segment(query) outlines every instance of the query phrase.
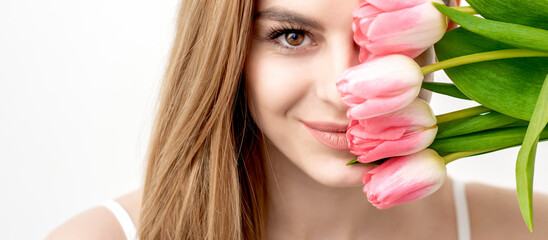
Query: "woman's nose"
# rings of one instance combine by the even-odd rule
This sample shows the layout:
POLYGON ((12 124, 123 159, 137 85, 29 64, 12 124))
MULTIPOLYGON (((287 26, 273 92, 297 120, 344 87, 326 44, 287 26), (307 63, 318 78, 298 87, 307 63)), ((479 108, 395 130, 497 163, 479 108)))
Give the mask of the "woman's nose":
POLYGON ((359 54, 359 46, 356 45, 351 35, 349 36, 342 36, 338 39, 332 39, 333 44, 327 44, 326 48, 323 54, 320 68, 320 73, 317 75, 318 79, 317 95, 323 100, 333 105, 342 110, 346 110, 348 107, 341 99, 336 87, 336 82, 345 70, 360 63, 358 58, 359 54))

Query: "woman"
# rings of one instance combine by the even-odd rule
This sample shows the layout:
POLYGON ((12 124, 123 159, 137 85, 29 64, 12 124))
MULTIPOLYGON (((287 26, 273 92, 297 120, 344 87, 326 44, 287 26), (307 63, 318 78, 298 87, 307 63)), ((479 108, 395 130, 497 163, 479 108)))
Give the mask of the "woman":
MULTIPOLYGON (((454 200, 454 192, 462 198, 462 191, 454 190, 450 180, 438 191, 429 197, 386 210, 379 210, 368 204, 362 192, 362 177, 372 167, 343 165, 353 158, 345 145, 331 139, 339 139, 347 127, 346 108, 335 89, 335 81, 344 70, 358 63, 358 50, 353 41, 350 16, 358 0, 304 0, 286 1, 264 0, 218 1, 186 0, 181 4, 176 36, 164 82, 155 128, 150 145, 144 189, 117 199, 122 211, 115 205, 96 207, 75 217, 54 231, 47 239, 125 239, 136 225, 139 239, 457 239, 466 239, 470 227, 473 239, 517 239, 534 237, 540 239, 548 238, 548 197, 542 196, 535 197, 535 234, 531 235, 523 223, 513 191, 478 185, 467 185, 465 200, 454 200), (457 217, 455 206, 464 214, 457 217), (124 220, 125 210, 130 216, 124 220), (468 203, 468 210, 462 205, 468 203)), ((429 50, 416 59, 423 66, 434 59, 429 50)))

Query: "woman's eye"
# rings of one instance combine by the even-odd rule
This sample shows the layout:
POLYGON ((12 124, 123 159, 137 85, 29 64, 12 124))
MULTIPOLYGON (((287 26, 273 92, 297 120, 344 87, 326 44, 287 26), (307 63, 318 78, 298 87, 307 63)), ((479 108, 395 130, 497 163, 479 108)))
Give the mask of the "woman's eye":
POLYGON ((288 44, 292 46, 298 46, 304 41, 305 37, 303 34, 295 33, 288 33, 290 34, 285 34, 285 39, 288 44))
POLYGON ((288 32, 281 34, 277 39, 277 41, 281 43, 283 46, 288 47, 293 47, 291 48, 297 47, 304 46, 310 43, 310 39, 305 33, 301 32, 288 32))

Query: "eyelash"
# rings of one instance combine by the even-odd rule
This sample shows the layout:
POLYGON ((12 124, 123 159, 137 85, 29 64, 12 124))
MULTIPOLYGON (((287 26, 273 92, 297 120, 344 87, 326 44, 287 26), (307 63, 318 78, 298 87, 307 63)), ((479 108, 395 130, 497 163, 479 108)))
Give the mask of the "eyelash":
POLYGON ((288 25, 283 25, 271 27, 266 35, 266 40, 273 42, 276 46, 280 47, 283 51, 296 51, 305 50, 300 48, 306 48, 306 46, 296 46, 294 47, 288 46, 280 42, 278 39, 281 36, 292 33, 303 34, 305 38, 310 38, 308 39, 312 42, 308 45, 315 45, 311 32, 307 29, 301 26, 294 26, 287 24, 288 25))

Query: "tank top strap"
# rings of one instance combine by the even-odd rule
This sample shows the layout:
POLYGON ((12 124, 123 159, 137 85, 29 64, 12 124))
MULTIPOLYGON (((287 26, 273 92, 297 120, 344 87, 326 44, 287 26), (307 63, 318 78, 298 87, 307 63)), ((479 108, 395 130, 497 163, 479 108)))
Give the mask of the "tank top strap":
POLYGON ((458 234, 458 240, 470 240, 471 238, 470 221, 465 189, 465 182, 459 181, 453 179, 453 194, 455 207, 457 224, 458 234))
POLYGON ((136 228, 131 218, 128 213, 117 201, 113 200, 108 200, 100 204, 110 210, 120 224, 125 235, 128 240, 138 240, 136 228))

